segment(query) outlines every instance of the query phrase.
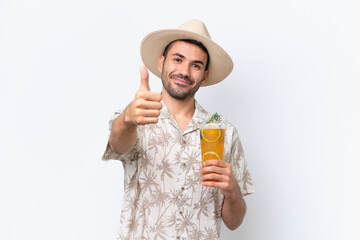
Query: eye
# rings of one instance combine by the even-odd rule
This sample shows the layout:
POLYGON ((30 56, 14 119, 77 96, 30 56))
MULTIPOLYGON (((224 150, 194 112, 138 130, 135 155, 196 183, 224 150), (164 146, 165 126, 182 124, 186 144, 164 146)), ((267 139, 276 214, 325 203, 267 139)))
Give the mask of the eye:
POLYGON ((201 66, 197 64, 193 64, 193 68, 194 67, 197 69, 201 69, 201 66))
POLYGON ((180 63, 182 60, 179 58, 174 58, 174 61, 178 63, 180 63))

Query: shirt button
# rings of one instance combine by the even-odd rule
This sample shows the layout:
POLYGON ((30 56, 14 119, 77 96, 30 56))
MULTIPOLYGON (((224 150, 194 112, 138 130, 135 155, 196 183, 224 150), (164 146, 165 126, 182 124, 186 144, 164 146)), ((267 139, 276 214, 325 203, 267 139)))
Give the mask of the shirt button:
POLYGON ((179 235, 178 237, 177 235, 177 239, 180 239, 179 235))
POLYGON ((185 187, 181 187, 181 190, 184 191, 185 189, 185 187))
POLYGON ((186 163, 183 163, 182 166, 185 167, 186 167, 186 163))
POLYGON ((183 213, 183 211, 182 211, 179 212, 181 216, 183 213))

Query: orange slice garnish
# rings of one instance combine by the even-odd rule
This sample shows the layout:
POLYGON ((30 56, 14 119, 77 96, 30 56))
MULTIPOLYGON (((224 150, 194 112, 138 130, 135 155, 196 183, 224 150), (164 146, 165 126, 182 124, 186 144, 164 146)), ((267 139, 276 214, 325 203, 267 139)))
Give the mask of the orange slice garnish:
POLYGON ((214 142, 218 141, 221 135, 221 131, 217 125, 213 123, 209 123, 208 125, 207 123, 203 129, 201 129, 201 135, 203 139, 207 142, 214 142))
POLYGON ((208 160, 216 159, 221 160, 219 155, 215 152, 211 151, 207 151, 209 152, 204 153, 202 159, 203 157, 203 162, 207 161, 208 160))

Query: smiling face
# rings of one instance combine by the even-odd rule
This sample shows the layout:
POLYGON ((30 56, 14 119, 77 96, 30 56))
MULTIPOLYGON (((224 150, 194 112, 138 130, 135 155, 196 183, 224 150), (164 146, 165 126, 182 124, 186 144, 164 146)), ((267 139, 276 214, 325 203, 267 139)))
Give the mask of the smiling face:
POLYGON ((161 56, 158 62, 158 68, 161 73, 162 84, 164 88, 170 96, 181 101, 188 98, 193 98, 195 94, 201 85, 206 79, 208 75, 208 70, 205 70, 208 58, 207 53, 203 51, 200 47, 194 44, 182 41, 176 41, 171 46, 165 57, 161 56))

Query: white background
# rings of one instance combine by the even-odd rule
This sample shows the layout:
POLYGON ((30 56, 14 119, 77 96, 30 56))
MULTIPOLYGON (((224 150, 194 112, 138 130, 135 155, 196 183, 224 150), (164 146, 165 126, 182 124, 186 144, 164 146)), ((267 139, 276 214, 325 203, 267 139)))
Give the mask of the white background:
MULTIPOLYGON (((360 239, 359 222, 359 190, 360 80, 360 3, 356 0, 326 0, 182 1, 96 1, 74 0, 53 1, 41 0, 0 0, 0 239, 72 240, 85 239, 115 239, 118 225, 123 194, 123 172, 121 163, 116 161, 102 162, 101 158, 108 138, 108 120, 115 110, 125 107, 132 98, 140 83, 139 68, 141 64, 139 45, 145 34, 158 29, 174 28, 193 17, 205 21, 212 37, 232 56, 235 66, 231 75, 221 84, 200 89, 196 98, 207 110, 225 115, 238 129, 256 188, 256 194, 246 197, 248 211, 242 226, 232 233, 223 226, 222 239, 275 240, 360 239)), ((153 91, 161 91, 160 80, 151 75, 150 84, 153 91)))

